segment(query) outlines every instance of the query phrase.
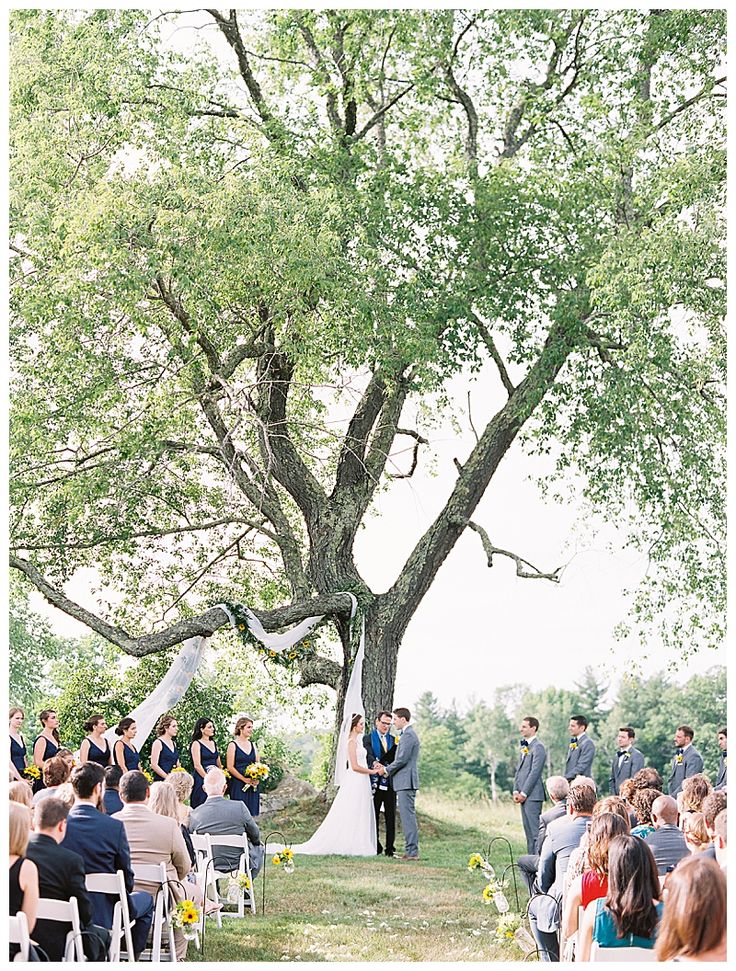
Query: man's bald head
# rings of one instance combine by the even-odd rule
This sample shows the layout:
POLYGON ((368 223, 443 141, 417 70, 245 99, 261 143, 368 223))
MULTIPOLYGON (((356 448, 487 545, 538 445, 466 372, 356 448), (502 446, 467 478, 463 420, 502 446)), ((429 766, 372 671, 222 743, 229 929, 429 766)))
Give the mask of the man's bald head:
POLYGON ((655 799, 651 808, 651 815, 655 828, 664 825, 676 825, 678 816, 677 801, 669 795, 663 795, 655 799))

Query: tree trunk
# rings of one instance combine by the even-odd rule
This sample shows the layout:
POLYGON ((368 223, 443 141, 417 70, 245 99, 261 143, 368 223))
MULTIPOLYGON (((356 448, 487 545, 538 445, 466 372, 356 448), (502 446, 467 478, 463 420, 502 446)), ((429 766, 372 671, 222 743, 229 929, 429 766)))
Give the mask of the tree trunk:
POLYGON ((495 761, 488 766, 490 782, 491 794, 491 798, 494 805, 498 802, 498 794, 496 782, 496 769, 497 767, 495 761))

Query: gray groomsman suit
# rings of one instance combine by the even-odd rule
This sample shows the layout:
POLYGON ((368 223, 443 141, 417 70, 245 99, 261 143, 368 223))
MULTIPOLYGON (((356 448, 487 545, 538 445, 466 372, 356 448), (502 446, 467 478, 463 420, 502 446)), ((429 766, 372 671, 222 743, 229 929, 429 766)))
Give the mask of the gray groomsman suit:
POLYGON ((678 755, 675 754, 672 765, 672 771, 668 783, 668 792, 670 796, 675 797, 681 790, 684 779, 703 771, 704 764, 703 758, 691 743, 682 753, 683 763, 678 763, 678 755))
POLYGON ((715 790, 727 789, 727 761, 722 752, 720 759, 719 767, 716 780, 714 786, 715 790))
POLYGON ((405 839, 405 854, 410 857, 417 857, 419 853, 418 839, 419 837, 415 806, 416 792, 419 787, 418 761, 420 748, 420 742, 412 726, 408 725, 401 733, 396 756, 393 762, 385 767, 387 775, 391 778, 393 788, 397 795, 397 801, 405 839))
POLYGON ((527 740, 528 754, 520 753, 519 760, 514 779, 513 787, 514 791, 525 795, 526 799, 521 805, 522 820, 527 843, 527 853, 533 853, 539 829, 539 820, 545 795, 542 779, 546 761, 546 748, 535 736, 527 740))
POLYGON ((645 764, 645 760, 643 755, 638 749, 631 747, 628 751, 628 757, 615 755, 612 760, 610 786, 610 792, 614 795, 618 795, 620 786, 624 780, 632 778, 645 764))
POLYGON ((569 749, 564 772, 565 777, 570 783, 577 775, 591 776, 592 765, 595 753, 595 745, 586 733, 583 733, 577 737, 577 747, 573 749, 569 749))

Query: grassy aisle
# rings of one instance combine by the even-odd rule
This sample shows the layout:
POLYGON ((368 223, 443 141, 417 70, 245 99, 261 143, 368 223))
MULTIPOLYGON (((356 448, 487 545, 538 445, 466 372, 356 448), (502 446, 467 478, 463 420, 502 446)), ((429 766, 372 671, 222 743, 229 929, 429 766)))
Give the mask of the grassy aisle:
MULTIPOLYGON (((483 879, 465 869, 469 854, 478 850, 485 852, 491 835, 503 835, 510 839, 516 856, 523 851, 521 825, 516 806, 456 803, 419 792, 421 861, 411 863, 389 858, 296 857, 296 871, 288 877, 268 861, 266 916, 261 915, 261 876, 256 881, 258 914, 241 920, 226 918, 219 932, 210 921, 203 958, 190 944, 188 960, 224 961, 370 961, 377 950, 395 961, 481 961, 519 959, 522 955, 514 946, 506 949, 495 942, 496 909, 482 904, 483 879)), ((295 842, 303 841, 315 830, 325 813, 324 807, 306 803, 261 821, 262 835, 277 828, 295 842)), ((498 848, 491 859, 499 875, 507 860, 498 848)))

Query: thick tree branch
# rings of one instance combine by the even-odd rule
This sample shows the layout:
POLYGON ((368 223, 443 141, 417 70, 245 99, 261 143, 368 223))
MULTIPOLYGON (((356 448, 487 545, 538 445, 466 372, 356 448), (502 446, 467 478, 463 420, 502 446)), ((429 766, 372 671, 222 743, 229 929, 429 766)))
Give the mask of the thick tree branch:
MULTIPOLYGON (((210 636, 220 629, 229 625, 229 619, 221 608, 212 608, 196 617, 186 618, 162 631, 134 637, 122 628, 113 625, 82 607, 53 586, 31 562, 11 554, 9 560, 10 567, 19 571, 41 592, 50 604, 82 623, 131 656, 142 657, 176 645, 193 636, 210 636)), ((342 593, 335 593, 268 611, 257 610, 253 611, 266 630, 273 631, 292 626, 310 616, 329 615, 335 617, 349 617, 352 606, 350 598, 342 593)), ((327 671, 332 661, 322 667, 327 671)))
POLYGON ((562 565, 551 572, 545 573, 523 558, 509 551, 494 546, 491 542, 487 532, 484 528, 469 520, 467 526, 479 534, 486 555, 489 569, 493 566, 493 559, 494 555, 505 556, 515 561, 517 577, 528 579, 545 579, 559 584, 563 569, 562 565))

